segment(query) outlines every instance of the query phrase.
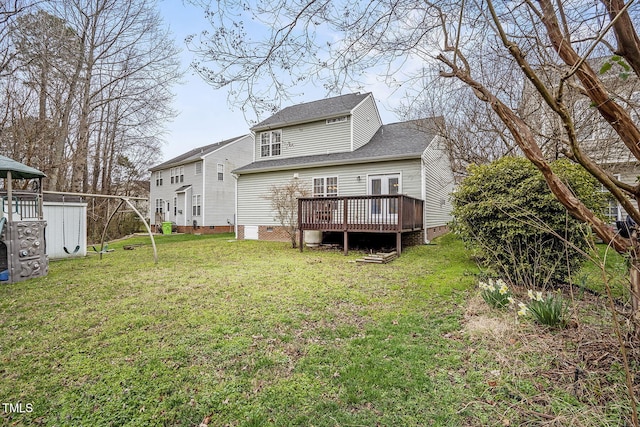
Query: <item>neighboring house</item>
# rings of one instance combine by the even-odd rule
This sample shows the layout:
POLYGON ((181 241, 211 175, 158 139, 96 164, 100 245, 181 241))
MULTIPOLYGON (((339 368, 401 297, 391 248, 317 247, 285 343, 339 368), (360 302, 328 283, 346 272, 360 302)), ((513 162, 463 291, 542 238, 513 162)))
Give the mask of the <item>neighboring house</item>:
POLYGON ((235 191, 236 183, 231 171, 250 162, 253 156, 253 139, 250 134, 194 149, 151 168, 150 205, 150 218, 151 224, 158 226, 163 222, 172 222, 180 232, 216 233, 233 231, 235 223, 235 191))
MULTIPOLYGON (((564 83, 563 101, 570 110, 580 147, 583 152, 604 169, 611 173, 615 178, 627 184, 636 185, 640 174, 640 164, 622 142, 612 128, 601 116, 590 100, 581 91, 581 84, 574 75, 569 81, 564 83)), ((523 102, 520 108, 522 113, 537 132, 539 142, 547 158, 551 160, 564 157, 567 150, 565 131, 558 115, 542 102, 539 96, 531 96, 535 89, 528 82, 524 88, 523 102)), ((613 99, 628 110, 636 123, 640 123, 640 82, 632 77, 625 79, 620 79, 615 66, 611 71, 601 75, 602 80, 613 99)), ((626 218, 626 213, 618 201, 611 196, 605 213, 611 223, 626 218)), ((539 74, 545 77, 546 84, 557 91, 562 77, 558 69, 553 68, 540 70, 539 74)), ((598 72, 609 58, 598 58, 589 60, 591 67, 598 72)))
POLYGON ((282 226, 277 222, 269 200, 265 197, 271 188, 285 185, 293 180, 299 180, 313 197, 301 201, 300 226, 307 233, 343 236, 346 252, 350 233, 371 233, 396 234, 396 248, 412 243, 425 242, 447 231, 451 209, 449 195, 453 190, 454 180, 448 157, 433 125, 437 119, 419 120, 383 125, 371 93, 356 93, 302 104, 286 108, 251 128, 254 137, 253 162, 232 172, 238 175, 237 202, 237 239, 286 240, 288 236, 282 226))

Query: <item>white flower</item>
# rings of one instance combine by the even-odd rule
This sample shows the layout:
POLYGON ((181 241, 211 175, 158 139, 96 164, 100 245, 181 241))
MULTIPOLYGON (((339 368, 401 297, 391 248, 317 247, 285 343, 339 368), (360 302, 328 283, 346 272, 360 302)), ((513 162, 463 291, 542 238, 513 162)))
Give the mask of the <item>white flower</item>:
POLYGON ((536 291, 536 298, 535 296, 536 301, 543 301, 542 292, 538 291, 537 293, 536 291))
POLYGON ((502 296, 503 295, 507 294, 508 290, 508 289, 507 285, 503 282, 501 286, 500 287, 499 292, 502 296))
POLYGON ((530 300, 534 300, 535 298, 533 292, 533 290, 528 290, 528 293, 527 294, 530 300))
POLYGON ((527 315, 528 311, 528 310, 527 306, 523 303, 522 302, 518 304, 518 305, 520 309, 517 313, 519 316, 523 316, 527 315))
POLYGON ((486 283, 484 282, 479 282, 479 284, 478 284, 480 289, 482 290, 486 290, 488 287, 486 283))
POLYGON ((515 299, 513 297, 509 296, 507 299, 511 305, 515 304, 515 299))

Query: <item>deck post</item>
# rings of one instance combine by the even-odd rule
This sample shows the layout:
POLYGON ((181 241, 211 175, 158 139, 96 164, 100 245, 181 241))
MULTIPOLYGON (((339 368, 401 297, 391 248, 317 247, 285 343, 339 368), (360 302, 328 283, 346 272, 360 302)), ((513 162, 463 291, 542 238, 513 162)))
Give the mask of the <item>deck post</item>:
POLYGON ((403 196, 398 196, 398 219, 397 223, 396 246, 397 255, 400 256, 401 252, 402 236, 402 232, 405 226, 404 221, 404 205, 406 198, 403 196))
POLYGON ((300 252, 303 252, 304 238, 304 231, 302 228, 302 201, 299 197, 298 200, 298 226, 297 226, 299 234, 299 248, 300 252))
POLYGON ((348 255, 348 230, 347 232, 345 228, 343 239, 344 250, 344 254, 345 256, 348 255))

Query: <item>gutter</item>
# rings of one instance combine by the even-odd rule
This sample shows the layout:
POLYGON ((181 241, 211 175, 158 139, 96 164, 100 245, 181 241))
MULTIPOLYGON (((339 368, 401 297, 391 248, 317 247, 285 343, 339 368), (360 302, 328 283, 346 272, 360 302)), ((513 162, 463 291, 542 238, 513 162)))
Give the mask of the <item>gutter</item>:
POLYGON ((336 166, 357 164, 370 163, 376 163, 384 161, 407 160, 421 159, 421 154, 415 154, 413 155, 393 156, 377 157, 373 158, 340 160, 330 160, 308 163, 275 166, 244 170, 237 169, 231 172, 238 175, 256 173, 280 171, 286 170, 307 169, 328 166, 336 166))

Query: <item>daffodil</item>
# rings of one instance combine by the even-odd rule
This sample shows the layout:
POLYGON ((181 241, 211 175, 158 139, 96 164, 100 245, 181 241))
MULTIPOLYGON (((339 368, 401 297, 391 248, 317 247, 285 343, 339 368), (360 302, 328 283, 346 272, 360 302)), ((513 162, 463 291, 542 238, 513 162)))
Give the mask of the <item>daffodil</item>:
POLYGON ((542 292, 538 291, 537 293, 536 291, 536 298, 535 296, 536 301, 543 301, 542 292))
POLYGON ((515 299, 513 297, 509 296, 507 299, 511 305, 515 304, 515 299))
POLYGON ((533 291, 534 290, 528 290, 528 293, 527 294, 530 300, 534 300, 535 298, 533 291))
POLYGON ((528 311, 528 310, 527 306, 523 303, 519 303, 518 305, 520 309, 517 313, 519 316, 523 316, 527 315, 528 311))
POLYGON ((502 296, 503 295, 507 294, 508 290, 508 288, 506 284, 504 283, 502 283, 501 288, 500 286, 499 292, 502 296))

